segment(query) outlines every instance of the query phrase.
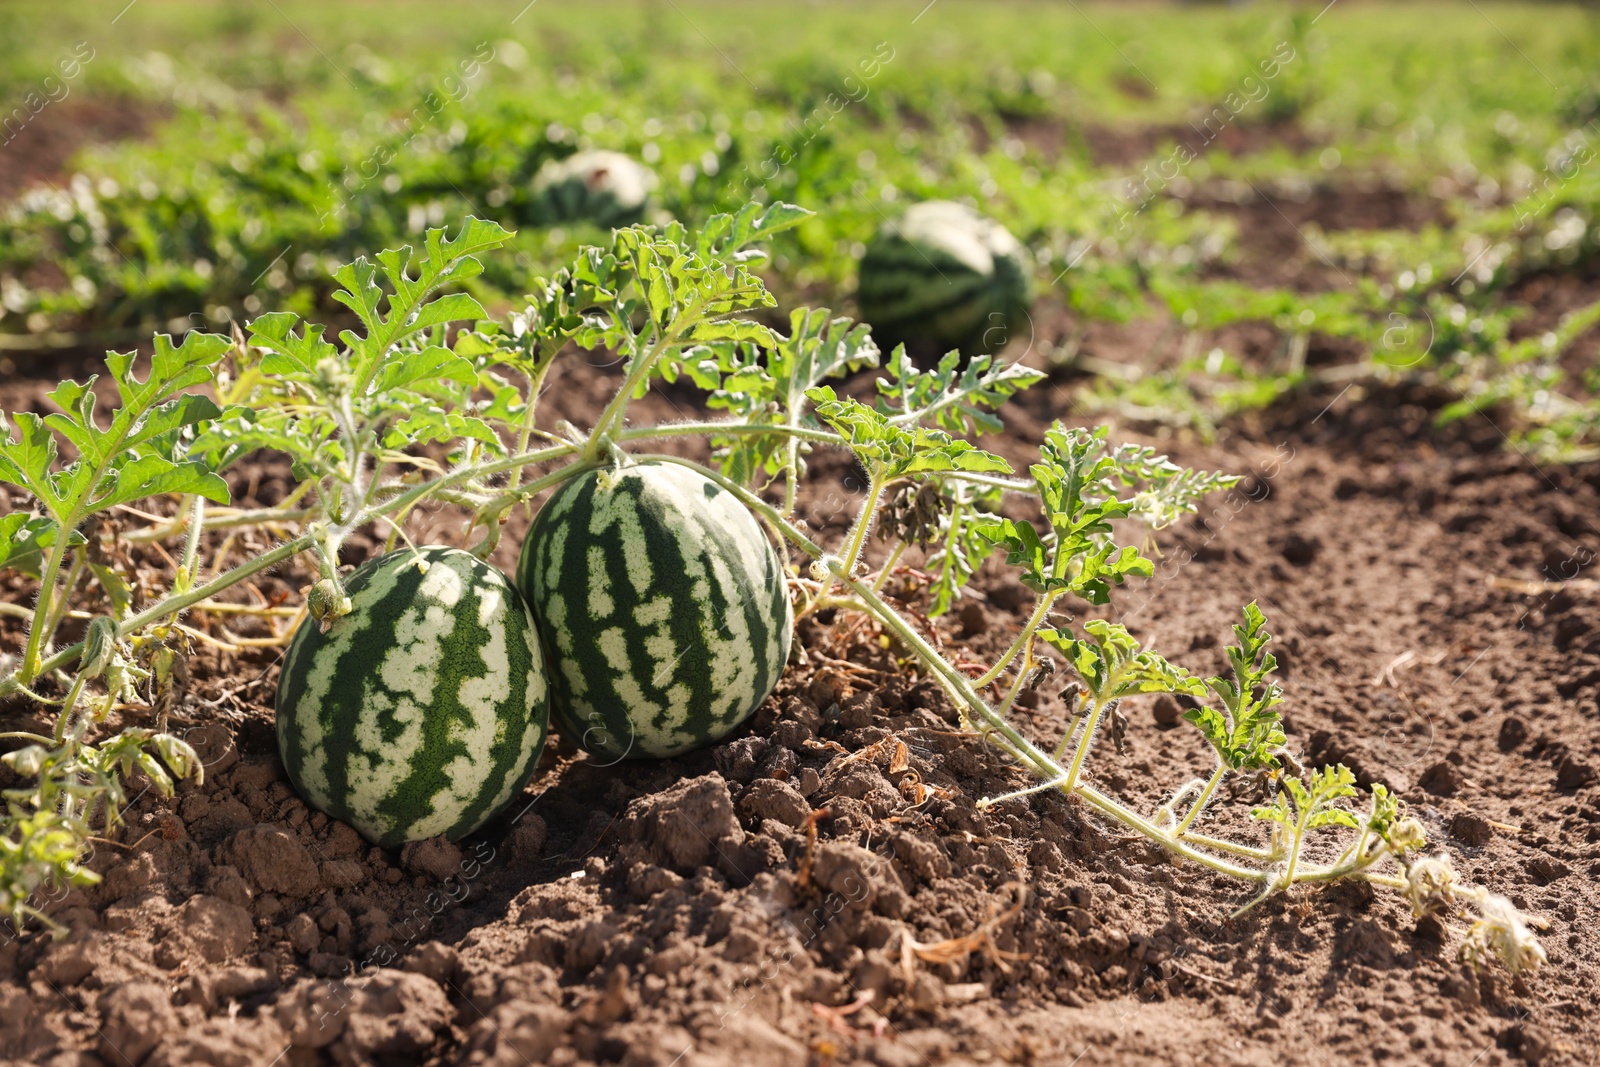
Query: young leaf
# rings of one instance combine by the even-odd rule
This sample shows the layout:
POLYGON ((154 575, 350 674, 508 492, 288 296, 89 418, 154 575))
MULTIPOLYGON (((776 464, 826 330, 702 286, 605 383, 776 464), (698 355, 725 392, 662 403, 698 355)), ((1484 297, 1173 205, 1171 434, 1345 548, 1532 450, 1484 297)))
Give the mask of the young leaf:
POLYGON ((177 464, 158 456, 145 454, 112 470, 104 482, 104 492, 93 500, 92 507, 96 511, 148 497, 171 493, 200 495, 217 503, 226 504, 230 499, 228 484, 199 459, 177 464))
POLYGON ((1359 822, 1352 812, 1333 806, 1337 800, 1355 795, 1354 774, 1341 764, 1335 767, 1325 767, 1312 773, 1308 784, 1295 777, 1285 778, 1285 791, 1280 793, 1271 806, 1252 809, 1252 817, 1277 823, 1288 829, 1299 826, 1306 830, 1331 825, 1358 828, 1359 822))
POLYGON ((157 404, 183 389, 208 383, 212 377, 212 368, 232 347, 231 339, 218 335, 190 331, 178 346, 172 346, 170 335, 155 334, 150 373, 142 383, 132 377, 131 369, 136 356, 132 353, 107 352, 106 362, 116 383, 122 407, 117 414, 136 422, 157 404))
POLYGON ((261 372, 283 380, 318 381, 327 377, 326 367, 337 357, 337 347, 323 339, 324 326, 307 324, 299 335, 293 331, 300 322, 299 316, 289 312, 271 312, 252 320, 246 327, 251 343, 263 353, 260 365, 261 372))
POLYGON ((60 516, 63 502, 51 470, 59 452, 57 442, 42 418, 31 412, 19 412, 13 415, 18 437, 13 438, 9 428, 0 420, 0 429, 5 431, 0 440, 0 478, 25 490, 41 501, 52 514, 60 516))
MULTIPOLYGON (((339 336, 351 353, 349 370, 356 383, 354 393, 364 396, 395 348, 403 340, 454 320, 483 318, 486 313, 474 298, 463 294, 446 296, 427 304, 428 299, 442 287, 467 281, 483 271, 475 255, 504 245, 513 235, 493 222, 468 216, 454 239, 447 238, 445 228, 427 230, 423 256, 412 278, 413 249, 409 246, 378 252, 376 264, 363 257, 334 271, 334 278, 344 287, 332 297, 355 312, 365 328, 365 337, 346 329, 339 336), (386 296, 378 281, 380 272, 392 291, 386 296), (386 301, 387 313, 379 309, 386 301)), ((301 342, 303 356, 310 348, 301 342)))
POLYGON ((1101 703, 1135 694, 1161 692, 1201 697, 1205 691, 1202 681, 1153 652, 1143 649, 1123 625, 1092 618, 1084 623, 1087 639, 1075 638, 1069 630, 1041 629, 1037 636, 1066 657, 1068 665, 1078 674, 1087 690, 1101 703))
POLYGON ((1105 427, 1092 432, 1077 429, 1065 430, 1059 423, 1046 433, 1039 462, 1030 468, 1050 535, 1042 538, 1029 522, 1004 519, 980 527, 980 535, 1008 551, 1008 562, 1023 569, 1020 581, 1037 592, 1070 592, 1096 604, 1108 602, 1112 584, 1120 584, 1128 577, 1153 575, 1153 563, 1131 546, 1117 546, 1112 539, 1112 520, 1129 515, 1134 501, 1117 497, 1116 489, 1121 480, 1115 459, 1104 452, 1105 427))
POLYGON ((809 389, 806 394, 815 404, 817 416, 839 432, 862 461, 882 482, 915 473, 950 471, 985 473, 1011 473, 1011 467, 1003 458, 979 449, 942 431, 916 427, 903 427, 892 422, 883 414, 852 398, 838 398, 831 386, 809 389))
POLYGON ((378 392, 385 393, 423 383, 446 381, 468 386, 476 384, 476 372, 471 362, 442 347, 431 346, 418 351, 398 354, 384 365, 377 379, 376 386, 378 392))
MULTIPOLYGON (((827 309, 796 309, 791 316, 791 333, 767 349, 752 345, 730 346, 727 360, 719 369, 723 375, 707 402, 709 407, 730 411, 740 422, 792 427, 818 425, 808 408, 806 392, 823 381, 876 365, 879 354, 868 327, 845 318, 830 318, 827 309)), ((712 439, 721 454, 724 473, 735 481, 748 482, 759 470, 774 476, 783 465, 791 440, 783 435, 736 434, 712 439)), ((803 469, 796 453, 797 473, 803 469)))
POLYGON ((780 201, 766 206, 749 201, 733 215, 723 214, 712 215, 700 228, 695 249, 704 260, 725 259, 754 265, 766 259, 766 252, 750 246, 766 241, 772 236, 799 225, 815 213, 780 201))
POLYGON ((1042 373, 1016 363, 998 363, 992 355, 973 356, 963 367, 961 352, 951 351, 942 358, 934 371, 919 371, 901 346, 897 346, 884 366, 889 376, 878 380, 878 409, 899 425, 929 423, 954 434, 998 432, 1004 427, 1000 419, 988 409, 996 409, 1019 391, 1045 378, 1042 373))
POLYGON ((1182 468, 1149 446, 1123 443, 1111 453, 1115 475, 1123 485, 1137 487, 1128 515, 1141 519, 1156 530, 1169 525, 1185 514, 1195 512, 1200 498, 1214 491, 1231 488, 1240 481, 1238 476, 1182 468))
POLYGON ((156 335, 148 376, 142 381, 133 376, 134 354, 109 352, 105 359, 121 401, 103 430, 95 418, 94 382, 64 381, 48 395, 62 410, 42 418, 29 412, 14 416, 18 436, 14 440, 8 426, 0 440, 0 477, 33 493, 58 524, 74 526, 95 511, 148 496, 171 492, 196 492, 226 503, 227 487, 207 463, 181 456, 181 434, 223 414, 211 399, 179 392, 210 379, 213 365, 232 347, 229 341, 221 336, 191 333, 176 347, 167 335, 156 335), (78 455, 60 471, 54 469, 59 454, 56 433, 72 444, 78 455))
POLYGON ((1379 838, 1388 839, 1392 829, 1401 817, 1401 802, 1382 783, 1374 783, 1370 786, 1372 799, 1370 811, 1366 821, 1367 828, 1379 838))
POLYGON ((1186 712, 1184 717, 1197 726, 1216 750, 1222 761, 1233 770, 1268 768, 1278 765, 1277 752, 1286 742, 1280 714, 1273 710, 1282 700, 1282 689, 1269 679, 1277 664, 1271 653, 1265 650, 1272 637, 1265 629, 1266 619, 1253 601, 1243 609, 1244 624, 1233 627, 1238 644, 1226 649, 1233 677, 1215 676, 1205 683, 1223 704, 1223 712, 1206 705, 1186 712))
MULTIPOLYGON (((0 569, 11 568, 37 578, 43 552, 53 546, 60 527, 53 520, 19 511, 0 517, 0 569)), ((74 532, 73 544, 85 543, 82 535, 74 532)))
POLYGON ((928 614, 933 618, 948 612, 976 570, 993 550, 993 543, 979 533, 980 525, 1000 507, 1000 489, 956 483, 941 487, 940 496, 946 505, 939 515, 940 528, 935 539, 937 548, 926 556, 923 568, 935 576, 930 592, 932 601, 928 614))

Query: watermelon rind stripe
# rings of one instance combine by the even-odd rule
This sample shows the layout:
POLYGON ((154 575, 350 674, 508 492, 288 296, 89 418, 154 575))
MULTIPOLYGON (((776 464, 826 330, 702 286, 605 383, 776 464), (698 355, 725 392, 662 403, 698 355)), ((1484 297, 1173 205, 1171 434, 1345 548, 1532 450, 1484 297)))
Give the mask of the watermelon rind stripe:
POLYGON ((359 567, 344 584, 353 609, 321 633, 310 623, 299 630, 284 663, 278 690, 278 741, 289 777, 308 801, 385 847, 442 834, 453 839, 469 834, 510 801, 532 776, 547 730, 548 688, 542 648, 532 617, 515 586, 500 572, 459 549, 425 548, 392 553, 359 567))
POLYGON ((862 319, 871 325, 876 340, 885 348, 901 343, 929 342, 974 354, 1002 346, 1025 319, 1031 300, 1028 252, 1002 227, 960 203, 929 201, 913 205, 898 222, 887 223, 867 246, 860 264, 856 302, 862 319))
POLYGON ((564 734, 591 751, 617 757, 668 757, 716 740, 743 722, 773 689, 787 659, 792 635, 792 617, 780 560, 755 518, 735 497, 696 472, 676 464, 640 463, 618 469, 588 472, 567 483, 540 511, 528 533, 518 578, 550 647, 553 715, 564 734))

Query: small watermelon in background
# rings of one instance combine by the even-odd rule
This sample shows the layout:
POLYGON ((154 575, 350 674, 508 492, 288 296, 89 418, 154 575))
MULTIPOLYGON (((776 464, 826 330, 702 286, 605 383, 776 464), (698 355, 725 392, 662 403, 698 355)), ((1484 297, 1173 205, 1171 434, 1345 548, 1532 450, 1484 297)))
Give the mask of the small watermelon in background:
POLYGON ((512 800, 532 776, 548 730, 548 685, 540 640, 525 602, 508 577, 465 551, 430 546, 391 553, 363 564, 344 582, 351 610, 321 630, 309 622, 300 626, 286 656, 276 695, 279 749, 290 779, 309 804, 352 825, 372 842, 389 847, 442 834, 456 840, 477 828, 512 800))
POLYGON ((936 355, 957 347, 967 356, 995 352, 1014 337, 1026 336, 1031 298, 1031 256, 1007 229, 963 204, 947 201, 928 201, 911 206, 899 220, 885 224, 868 245, 860 265, 857 299, 861 319, 871 324, 874 338, 885 351, 902 342, 912 348, 930 347, 936 355))
POLYGON ((531 189, 534 211, 541 224, 587 221, 606 228, 626 226, 641 221, 656 181, 654 173, 627 155, 609 150, 586 150, 562 159, 546 162, 535 175, 531 189))
POLYGON ((747 719, 774 689, 789 655, 793 621, 781 560, 753 515, 738 499, 699 473, 675 463, 646 462, 615 469, 587 472, 564 485, 537 514, 523 546, 517 577, 549 646, 553 712, 563 733, 593 753, 615 757, 669 757, 715 742, 747 719))

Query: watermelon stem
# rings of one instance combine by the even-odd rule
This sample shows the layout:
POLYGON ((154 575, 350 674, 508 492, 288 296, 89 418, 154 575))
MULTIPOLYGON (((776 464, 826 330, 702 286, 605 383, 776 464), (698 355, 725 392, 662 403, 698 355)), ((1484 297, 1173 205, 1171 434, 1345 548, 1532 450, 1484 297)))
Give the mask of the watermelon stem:
MULTIPOLYGON (((249 560, 182 595, 172 596, 118 624, 117 633, 118 640, 163 617, 185 609, 233 586, 253 575, 285 561, 313 546, 314 538, 307 533, 249 560)), ((77 660, 84 650, 84 642, 79 642, 58 651, 43 661, 36 674, 47 674, 77 660)), ((0 697, 19 691, 25 683, 17 673, 0 680, 0 697)))
POLYGON ((600 415, 584 449, 584 457, 591 462, 598 461, 603 450, 609 449, 614 432, 620 432, 628 403, 644 384, 662 355, 702 318, 699 312, 703 302, 697 298, 690 302, 643 355, 635 354, 630 363, 626 378, 600 415))
POLYGON ((991 668, 972 683, 974 689, 980 691, 1000 677, 1003 672, 1025 645, 1030 642, 1034 633, 1044 621, 1051 607, 1060 594, 1060 590, 1052 590, 1040 595, 1034 611, 1016 639, 991 668))
MULTIPOLYGON (((784 537, 826 568, 832 578, 848 588, 868 615, 899 638, 933 674, 959 708, 963 724, 1027 767, 1045 784, 1041 789, 980 800, 982 808, 1031 791, 1056 790, 1081 800, 1104 817, 1134 831, 1176 855, 1223 874, 1260 885, 1274 886, 1282 879, 1267 850, 1191 832, 1176 833, 1080 780, 1093 732, 1109 701, 1096 701, 1069 768, 1036 746, 981 696, 977 686, 939 652, 903 616, 880 597, 873 584, 853 575, 842 560, 830 555, 775 508, 743 486, 694 461, 670 455, 653 455, 639 459, 686 466, 721 486, 770 523, 784 537), (1262 866, 1247 866, 1224 856, 1255 862, 1262 866)), ((1351 876, 1389 887, 1404 888, 1404 880, 1370 870, 1368 865, 1348 861, 1325 866, 1303 866, 1294 872, 1294 882, 1319 883, 1351 876)), ((1040 625, 1048 608, 1047 603, 1030 626, 1040 625)), ((1021 640, 1025 646, 1034 631, 1029 628, 1021 640)))
POLYGON ((1033 652, 1033 643, 1034 635, 1032 631, 1025 631, 1025 652, 1022 665, 1019 669, 1013 682, 1002 701, 996 708, 996 713, 1002 716, 1006 715, 1014 705, 1036 663, 1033 652))
POLYGON ((870 476, 867 494, 850 536, 846 553, 836 570, 830 569, 829 577, 825 578, 819 595, 826 596, 834 578, 839 574, 854 575, 864 543, 886 484, 881 467, 875 467, 870 476))
MULTIPOLYGON (((844 438, 835 432, 813 427, 747 423, 717 420, 679 422, 663 425, 640 427, 624 430, 614 435, 616 441, 623 443, 631 441, 658 439, 676 436, 713 436, 734 435, 785 436, 793 439, 841 446, 845 444, 844 438)), ((1020 483, 1011 487, 1023 492, 1028 488, 1020 483)))
POLYGON ((881 568, 877 577, 871 586, 875 592, 880 591, 892 573, 899 560, 908 546, 907 542, 903 539, 898 542, 881 568))
MULTIPOLYGON (((530 437, 535 431, 535 414, 545 378, 562 343, 542 342, 539 347, 539 353, 533 365, 525 371, 527 386, 525 408, 522 421, 518 429, 515 452, 520 454, 526 451, 530 437)), ((515 492, 521 482, 522 466, 511 470, 507 488, 508 492, 515 492)), ((497 520, 492 525, 496 531, 499 525, 497 520)))

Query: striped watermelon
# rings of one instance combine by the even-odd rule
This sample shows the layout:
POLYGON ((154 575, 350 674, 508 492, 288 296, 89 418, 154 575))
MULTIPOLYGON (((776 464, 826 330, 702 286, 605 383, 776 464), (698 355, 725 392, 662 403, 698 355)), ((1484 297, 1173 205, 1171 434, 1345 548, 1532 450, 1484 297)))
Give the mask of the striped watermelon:
POLYGON ((772 691, 788 658, 793 622, 780 559, 750 511, 732 495, 693 470, 671 463, 646 462, 577 476, 556 493, 536 516, 522 550, 518 579, 550 648, 553 713, 563 733, 594 753, 614 757, 670 757, 716 741, 747 719, 772 691))
POLYGON ((630 225, 642 219, 656 181, 654 173, 627 155, 609 150, 587 150, 562 159, 546 162, 534 177, 531 190, 534 209, 540 224, 587 221, 606 228, 630 225))
POLYGON ((1014 336, 1027 335, 1027 312, 1031 301, 1030 258, 1026 249, 1002 226, 960 203, 930 200, 910 207, 898 222, 887 223, 870 242, 860 264, 857 300, 861 318, 872 326, 875 339, 886 350, 897 344, 933 346, 939 354, 955 347, 970 355, 996 351, 1014 336))
POLYGON ((477 828, 514 798, 532 775, 548 731, 548 688, 540 640, 523 598, 505 575, 464 551, 440 546, 396 551, 363 564, 345 582, 352 611, 332 621, 325 633, 309 622, 296 631, 281 672, 276 698, 278 746, 291 781, 311 805, 352 825, 371 841, 386 847, 443 834, 455 840, 477 828))

